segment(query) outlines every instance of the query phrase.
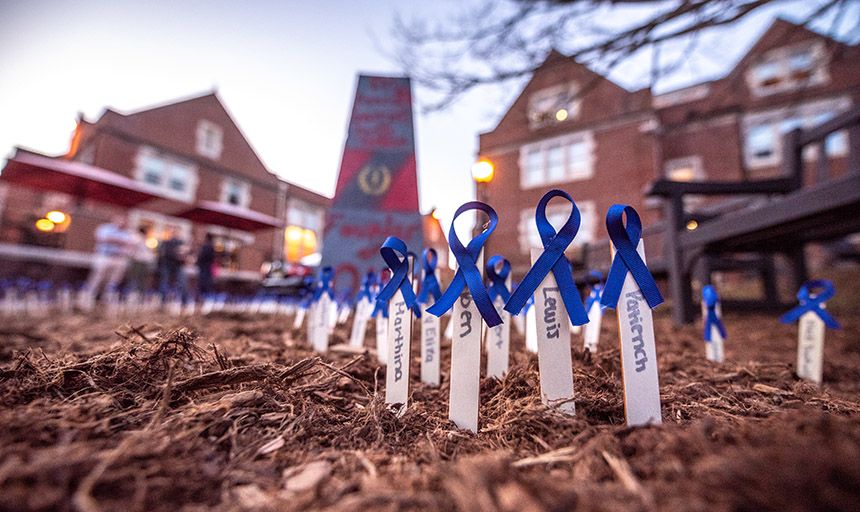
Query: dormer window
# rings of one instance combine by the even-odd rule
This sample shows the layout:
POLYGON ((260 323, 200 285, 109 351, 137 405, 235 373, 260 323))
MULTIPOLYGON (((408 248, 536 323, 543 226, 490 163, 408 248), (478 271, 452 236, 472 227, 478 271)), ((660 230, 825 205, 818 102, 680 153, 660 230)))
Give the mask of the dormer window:
POLYGON ((196 135, 196 149, 198 154, 215 160, 219 159, 222 151, 223 145, 222 141, 223 133, 222 129, 216 124, 206 120, 202 120, 198 123, 196 135))
POLYGON ((824 46, 819 40, 813 43, 803 43, 784 48, 778 48, 766 53, 748 74, 748 82, 753 93, 758 96, 763 96, 788 91, 807 86, 818 85, 826 82, 828 78, 826 67, 826 56, 824 46))
POLYGON ((221 202, 245 208, 249 207, 250 199, 250 184, 246 181, 235 178, 226 178, 223 183, 221 194, 221 202))
POLYGON ((575 84, 565 84, 540 90, 532 94, 529 99, 528 110, 529 125, 532 129, 576 118, 578 114, 580 103, 578 95, 579 89, 575 84))

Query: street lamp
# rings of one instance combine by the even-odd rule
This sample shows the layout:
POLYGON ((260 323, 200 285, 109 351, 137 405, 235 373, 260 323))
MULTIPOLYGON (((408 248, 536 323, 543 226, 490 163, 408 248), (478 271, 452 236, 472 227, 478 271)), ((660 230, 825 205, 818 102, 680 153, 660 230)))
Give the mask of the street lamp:
POLYGON ((476 195, 478 200, 485 202, 487 201, 486 186, 482 183, 488 183, 493 179, 494 169, 492 163, 485 159, 479 159, 471 168, 472 177, 476 184, 476 195))

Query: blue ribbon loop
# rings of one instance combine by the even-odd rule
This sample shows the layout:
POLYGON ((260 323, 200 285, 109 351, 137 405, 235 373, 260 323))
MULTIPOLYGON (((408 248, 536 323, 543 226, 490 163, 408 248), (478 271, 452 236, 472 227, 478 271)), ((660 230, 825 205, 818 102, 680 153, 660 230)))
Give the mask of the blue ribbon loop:
POLYGON ((720 335, 724 340, 727 336, 723 323, 716 313, 716 308, 719 298, 717 292, 711 285, 706 285, 702 291, 702 297, 706 307, 703 336, 705 341, 712 342, 712 326, 716 327, 720 335))
POLYGON ((437 252, 432 248, 425 248, 422 254, 422 263, 424 275, 417 301, 422 304, 426 304, 431 295, 436 303, 439 299, 442 294, 440 286, 435 274, 438 262, 437 252))
POLYGON ((318 287, 314 293, 312 301, 317 302, 321 298, 323 293, 327 293, 330 299, 334 300, 334 295, 331 286, 334 276, 334 271, 332 267, 323 267, 320 273, 320 280, 321 286, 318 287))
POLYGON ((449 232, 449 245, 458 264, 458 268, 452 281, 441 297, 427 311, 437 316, 441 316, 450 309, 466 286, 471 294, 475 304, 483 318, 489 327, 493 327, 503 322, 495 308, 484 285, 481 273, 476 263, 483 245, 498 223, 498 216, 494 209, 484 202, 472 201, 464 204, 456 211, 449 232), (459 215, 470 210, 481 210, 489 216, 489 224, 483 232, 476 236, 464 247, 458 238, 454 226, 454 222, 459 215))
POLYGON ((506 303, 504 310, 516 315, 535 292, 547 274, 552 271, 572 325, 582 325, 588 322, 587 314, 572 276, 572 271, 569 263, 563 253, 576 236, 581 220, 579 210, 570 195, 562 190, 554 189, 546 193, 538 203, 535 216, 537 228, 543 244, 544 250, 506 303), (557 233, 546 218, 546 207, 550 200, 556 197, 562 197, 571 202, 571 214, 557 233))
POLYGON ((606 219, 606 225, 609 237, 616 250, 604 288, 601 299, 602 305, 615 309, 628 271, 631 273, 639 289, 649 306, 653 309, 664 301, 656 282, 637 251, 637 247, 641 236, 642 229, 641 220, 637 212, 631 206, 615 204, 608 211, 606 219), (627 223, 625 228, 623 217, 626 213, 627 223))
MULTIPOLYGON (((590 312, 592 307, 595 302, 599 303, 603 289, 603 277, 601 273, 597 271, 592 271, 589 273, 597 279, 597 283, 592 287, 591 291, 586 299, 585 307, 586 313, 590 312)), ((601 312, 606 307, 601 304, 601 312)))
POLYGON ((392 277, 376 298, 377 302, 387 303, 394 295, 399 288, 401 292, 407 308, 414 308, 416 317, 420 317, 420 309, 416 307, 416 297, 408 279, 409 275, 409 267, 408 252, 406 244, 398 238, 389 235, 380 249, 380 253, 385 262, 392 271, 392 277))
POLYGON ((490 285, 488 288, 488 293, 493 304, 497 297, 501 297, 504 302, 508 301, 511 295, 506 284, 506 278, 510 275, 511 267, 510 262, 501 255, 494 255, 486 261, 486 269, 487 275, 490 281, 490 285), (496 267, 501 265, 501 269, 497 272, 496 267))
POLYGON ((814 280, 808 282, 803 285, 797 295, 800 304, 791 310, 782 317, 779 321, 785 324, 791 323, 797 320, 804 314, 808 312, 814 312, 824 323, 828 327, 832 329, 840 329, 838 322, 823 308, 823 303, 832 298, 835 294, 835 288, 831 281, 823 280, 814 280), (813 290, 822 290, 817 293, 812 294, 813 290))
POLYGON ((372 292, 372 288, 375 283, 376 276, 374 272, 371 270, 369 270, 362 279, 360 285, 360 290, 356 298, 356 303, 358 303, 365 299, 372 302, 373 301, 372 292))

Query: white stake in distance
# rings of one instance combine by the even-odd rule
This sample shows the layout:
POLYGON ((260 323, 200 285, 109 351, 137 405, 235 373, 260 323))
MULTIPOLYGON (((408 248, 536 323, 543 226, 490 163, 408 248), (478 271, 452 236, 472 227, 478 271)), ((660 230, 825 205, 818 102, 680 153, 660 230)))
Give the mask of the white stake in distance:
POLYGON ((724 358, 724 340, 726 336, 726 332, 722 320, 721 306, 719 302, 719 298, 717 293, 712 285, 703 286, 702 295, 703 337, 706 343, 706 358, 711 361, 718 362, 723 362, 724 358))
POLYGON ((817 280, 804 283, 797 296, 801 304, 785 314, 779 321, 786 324, 799 320, 797 370, 798 377, 820 384, 822 380, 823 356, 823 349, 825 333, 825 327, 833 329, 840 329, 839 323, 825 310, 826 301, 835 296, 835 290, 832 282, 824 280, 817 280))
POLYGON ((497 311, 501 317, 503 323, 488 329, 486 344, 487 354, 487 377, 493 377, 502 378, 507 374, 509 365, 511 314, 503 310, 505 302, 509 299, 511 282, 510 272, 511 268, 510 263, 500 255, 494 255, 488 259, 486 269, 490 282, 488 293, 497 311))
POLYGON ((536 353, 538 352, 538 346, 536 320, 536 311, 534 307, 534 299, 532 295, 527 303, 525 307, 525 311, 524 326, 526 334, 525 335, 525 342, 526 348, 529 352, 536 353))
POLYGON ((602 275, 598 272, 592 270, 591 275, 597 278, 597 282, 592 288, 585 305, 589 320, 585 327, 584 336, 584 348, 588 350, 592 353, 596 353, 600 334, 603 312, 605 307, 600 304, 601 293, 603 288, 602 279, 602 275))
POLYGON ((334 275, 334 270, 330 267, 325 267, 321 270, 320 277, 320 284, 314 294, 312 302, 312 313, 310 317, 312 327, 309 334, 311 343, 315 351, 319 352, 323 352, 328 349, 331 326, 332 305, 334 301, 331 285, 334 275))
POLYGON ((441 295, 437 265, 438 261, 436 251, 430 247, 423 250, 422 259, 422 277, 420 291, 417 299, 422 308, 421 327, 421 381, 431 386, 438 386, 440 382, 440 318, 432 314, 428 314, 427 310, 441 295))
POLYGON ((388 303, 389 318, 388 327, 388 352, 386 374, 386 404, 399 416, 405 412, 408 400, 411 352, 412 319, 413 309, 416 305, 416 299, 412 286, 412 275, 413 257, 409 254, 405 243, 398 238, 389 236, 382 245, 380 252, 387 265, 391 269, 392 277, 377 298, 377 302, 388 303))
POLYGON ((626 419, 628 426, 633 426, 662 423, 655 339, 651 309, 662 303, 663 298, 645 263, 644 246, 641 239, 641 221, 636 211, 630 206, 615 204, 608 210, 606 224, 611 243, 612 265, 602 293, 601 304, 617 310, 620 338, 626 419), (626 213, 627 224, 625 228, 623 217, 626 213))
POLYGON ((554 189, 546 193, 538 203, 535 213, 535 222, 544 248, 532 248, 531 253, 532 266, 506 304, 505 309, 512 313, 519 312, 533 295, 535 317, 534 328, 536 332, 539 366, 541 399, 543 403, 571 415, 575 413, 570 330, 570 325, 581 325, 587 323, 588 319, 564 252, 573 240, 580 226, 580 212, 570 195, 562 190, 554 189), (550 200, 558 197, 570 201, 571 211, 567 219, 557 232, 547 219, 546 209, 550 200))
POLYGON ((350 338, 350 346, 358 348, 363 346, 366 333, 367 325, 368 321, 373 310, 372 293, 375 279, 375 275, 371 270, 363 278, 361 284, 361 289, 357 297, 353 322, 350 338))
POLYGON ((453 332, 450 379, 449 417, 458 427, 476 432, 478 428, 481 340, 483 330, 481 318, 491 327, 498 325, 501 320, 484 286, 481 273, 482 265, 482 246, 497 225, 498 219, 496 212, 486 203, 475 201, 463 204, 455 213, 447 239, 458 265, 454 278, 444 293, 427 312, 439 317, 453 306, 453 332), (459 215, 470 210, 481 210, 489 216, 488 226, 464 247, 460 241, 454 228, 454 223, 459 215))

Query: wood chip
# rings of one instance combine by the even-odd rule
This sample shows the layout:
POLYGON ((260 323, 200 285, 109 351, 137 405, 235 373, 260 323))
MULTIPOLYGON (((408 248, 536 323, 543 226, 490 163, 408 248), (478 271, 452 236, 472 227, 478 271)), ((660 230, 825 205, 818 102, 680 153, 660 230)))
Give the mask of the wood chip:
POLYGON ((258 455, 265 455, 273 452, 279 449, 284 446, 285 442, 283 436, 279 436, 274 439, 260 447, 258 451, 258 455))
POLYGON ((314 461, 294 467, 285 469, 283 473, 284 486, 287 491, 298 493, 310 490, 314 488, 331 474, 332 463, 325 460, 318 461, 314 461))

